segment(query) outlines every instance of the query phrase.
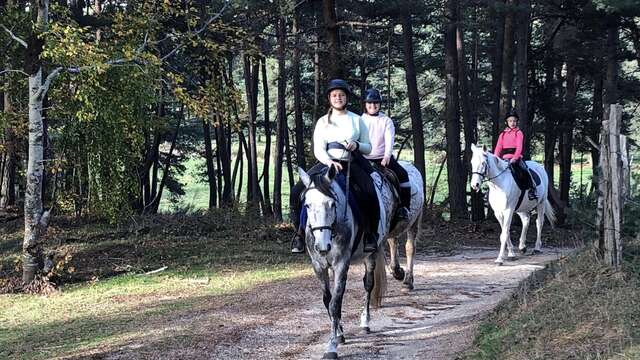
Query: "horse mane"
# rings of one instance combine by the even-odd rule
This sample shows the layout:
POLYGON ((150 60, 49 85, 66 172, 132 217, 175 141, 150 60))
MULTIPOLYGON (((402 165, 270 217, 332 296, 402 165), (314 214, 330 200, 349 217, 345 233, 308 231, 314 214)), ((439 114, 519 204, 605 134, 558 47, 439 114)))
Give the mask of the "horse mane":
POLYGON ((316 174, 311 176, 312 182, 314 185, 314 189, 318 190, 319 191, 324 195, 332 198, 336 198, 331 188, 331 184, 326 178, 324 173, 319 173, 321 174, 316 174))

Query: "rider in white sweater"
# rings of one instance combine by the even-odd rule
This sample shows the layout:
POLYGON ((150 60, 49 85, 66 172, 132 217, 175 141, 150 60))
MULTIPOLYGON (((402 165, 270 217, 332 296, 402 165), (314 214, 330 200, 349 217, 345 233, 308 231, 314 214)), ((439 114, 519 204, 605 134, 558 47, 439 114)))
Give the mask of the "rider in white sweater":
MULTIPOLYGON (((309 173, 317 172, 329 166, 333 166, 339 171, 346 175, 349 166, 350 183, 355 184, 353 194, 362 213, 360 217, 364 233, 364 252, 373 252, 377 250, 378 230, 380 211, 377 195, 371 176, 374 170, 369 161, 364 158, 361 154, 369 154, 371 150, 368 131, 361 117, 347 110, 347 97, 351 94, 348 84, 343 80, 335 79, 330 81, 326 92, 330 106, 328 113, 319 119, 316 124, 313 137, 314 143, 314 155, 320 163, 310 169, 309 173)), ((296 227, 297 232, 292 242, 292 253, 304 253, 304 229, 300 223, 300 212, 301 196, 304 186, 299 182, 291 191, 291 219, 296 227)))

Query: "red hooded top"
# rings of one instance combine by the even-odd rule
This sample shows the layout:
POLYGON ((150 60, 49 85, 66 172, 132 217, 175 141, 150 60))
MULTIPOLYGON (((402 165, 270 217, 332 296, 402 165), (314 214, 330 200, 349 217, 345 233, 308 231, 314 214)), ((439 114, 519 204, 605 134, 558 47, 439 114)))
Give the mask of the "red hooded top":
POLYGON ((524 138, 522 131, 517 127, 512 129, 507 127, 500 135, 495 149, 494 154, 499 157, 507 160, 512 159, 518 160, 521 159, 523 150, 524 138))

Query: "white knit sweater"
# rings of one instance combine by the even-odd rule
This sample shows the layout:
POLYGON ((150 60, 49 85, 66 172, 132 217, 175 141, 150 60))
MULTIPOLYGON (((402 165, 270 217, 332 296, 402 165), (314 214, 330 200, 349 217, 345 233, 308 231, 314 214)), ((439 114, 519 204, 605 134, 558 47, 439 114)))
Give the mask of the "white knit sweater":
POLYGON ((349 142, 353 141, 357 141, 359 151, 363 154, 369 154, 371 150, 368 131, 361 117, 351 112, 347 111, 347 113, 340 115, 335 113, 331 114, 330 123, 328 123, 328 115, 325 115, 318 120, 316 124, 313 137, 314 145, 314 154, 318 161, 324 164, 328 164, 330 160, 348 160, 349 152, 341 149, 331 149, 327 150, 327 143, 336 142, 340 143, 346 147, 349 142))

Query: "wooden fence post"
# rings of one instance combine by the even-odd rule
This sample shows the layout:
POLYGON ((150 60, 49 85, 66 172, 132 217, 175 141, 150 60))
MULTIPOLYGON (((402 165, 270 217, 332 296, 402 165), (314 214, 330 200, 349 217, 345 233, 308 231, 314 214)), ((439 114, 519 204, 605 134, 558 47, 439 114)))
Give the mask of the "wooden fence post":
POLYGON ((622 254, 622 238, 621 233, 624 202, 628 195, 629 187, 627 183, 629 174, 626 137, 620 134, 622 111, 622 106, 617 104, 611 104, 609 111, 605 116, 609 120, 603 121, 600 150, 600 176, 597 220, 599 240, 598 246, 604 262, 616 269, 620 269, 622 254))

